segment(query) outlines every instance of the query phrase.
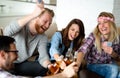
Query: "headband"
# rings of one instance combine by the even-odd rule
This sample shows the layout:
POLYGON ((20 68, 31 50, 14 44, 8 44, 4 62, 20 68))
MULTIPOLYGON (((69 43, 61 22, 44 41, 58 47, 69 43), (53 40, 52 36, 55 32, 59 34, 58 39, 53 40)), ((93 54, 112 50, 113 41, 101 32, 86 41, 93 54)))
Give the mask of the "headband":
POLYGON ((114 22, 114 19, 109 17, 101 16, 99 17, 98 18, 98 22, 103 21, 110 21, 114 22))

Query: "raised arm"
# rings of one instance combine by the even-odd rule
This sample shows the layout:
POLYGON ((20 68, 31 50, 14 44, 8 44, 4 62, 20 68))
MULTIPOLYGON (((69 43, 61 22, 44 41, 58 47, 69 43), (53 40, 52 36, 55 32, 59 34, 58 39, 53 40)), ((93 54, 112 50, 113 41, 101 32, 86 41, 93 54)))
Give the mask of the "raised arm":
POLYGON ((39 3, 37 1, 37 5, 36 3, 34 11, 30 14, 18 20, 19 27, 20 26, 22 27, 25 26, 25 24, 26 24, 31 20, 40 15, 43 10, 44 12, 44 3, 43 2, 39 3))
POLYGON ((4 35, 12 36, 18 32, 25 26, 28 26, 26 24, 31 20, 40 15, 43 10, 44 12, 44 6, 43 2, 39 4, 37 3, 35 6, 35 7, 34 11, 30 14, 24 17, 17 20, 13 21, 7 26, 5 28, 3 32, 4 35))

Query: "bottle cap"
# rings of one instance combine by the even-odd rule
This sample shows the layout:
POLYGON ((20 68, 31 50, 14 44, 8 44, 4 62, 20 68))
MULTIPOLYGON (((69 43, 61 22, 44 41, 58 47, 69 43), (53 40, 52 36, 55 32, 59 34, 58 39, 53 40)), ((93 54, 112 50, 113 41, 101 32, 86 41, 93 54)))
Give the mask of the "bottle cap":
POLYGON ((77 57, 78 52, 76 51, 75 50, 74 57, 77 57))

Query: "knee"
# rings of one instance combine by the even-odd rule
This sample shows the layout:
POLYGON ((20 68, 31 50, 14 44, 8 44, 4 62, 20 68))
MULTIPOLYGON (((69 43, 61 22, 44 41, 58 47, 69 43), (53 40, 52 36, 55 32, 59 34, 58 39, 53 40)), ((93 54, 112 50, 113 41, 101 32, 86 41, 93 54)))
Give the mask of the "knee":
POLYGON ((107 69, 107 73, 106 71, 108 77, 108 75, 111 76, 112 78, 116 78, 118 74, 118 66, 113 64, 109 64, 106 69, 107 69))
POLYGON ((109 68, 112 74, 113 73, 118 72, 118 66, 113 64, 111 64, 110 63, 109 68))
POLYGON ((120 73, 119 71, 118 76, 117 78, 120 78, 120 73))
POLYGON ((106 71, 107 69, 105 78, 117 78, 118 72, 118 66, 113 64, 109 64, 108 66, 107 64, 106 71))

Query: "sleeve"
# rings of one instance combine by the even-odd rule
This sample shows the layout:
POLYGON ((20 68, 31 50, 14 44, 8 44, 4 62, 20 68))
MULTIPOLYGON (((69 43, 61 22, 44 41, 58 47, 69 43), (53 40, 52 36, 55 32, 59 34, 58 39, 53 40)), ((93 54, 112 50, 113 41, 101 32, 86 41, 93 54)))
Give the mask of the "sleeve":
POLYGON ((36 78, 44 78, 40 76, 36 76, 38 77, 33 77, 36 78))
POLYGON ((3 34, 8 36, 12 36, 18 32, 21 28, 18 24, 17 20, 14 21, 12 21, 8 26, 7 25, 3 31, 3 34))
POLYGON ((120 61, 120 40, 119 42, 120 38, 120 35, 119 38, 118 43, 116 42, 117 43, 113 43, 113 51, 111 55, 112 58, 116 61, 120 61))
POLYGON ((53 36, 51 40, 51 44, 49 52, 51 57, 53 57, 54 54, 60 54, 59 49, 59 45, 63 43, 61 43, 62 41, 62 37, 60 32, 56 32, 53 36))
POLYGON ((93 35, 93 33, 91 33, 85 40, 83 44, 78 50, 78 52, 83 52, 84 54, 88 52, 87 51, 92 47, 92 44, 94 44, 95 39, 93 35))
POLYGON ((46 36, 45 35, 41 37, 39 41, 38 46, 39 58, 38 59, 40 64, 45 67, 43 63, 48 60, 49 61, 50 60, 47 52, 47 46, 48 40, 46 36))
POLYGON ((5 71, 1 72, 0 73, 0 78, 29 78, 31 77, 26 77, 13 75, 5 71))
POLYGON ((111 56, 114 60, 119 61, 120 61, 120 57, 117 53, 113 52, 112 52, 111 56))

